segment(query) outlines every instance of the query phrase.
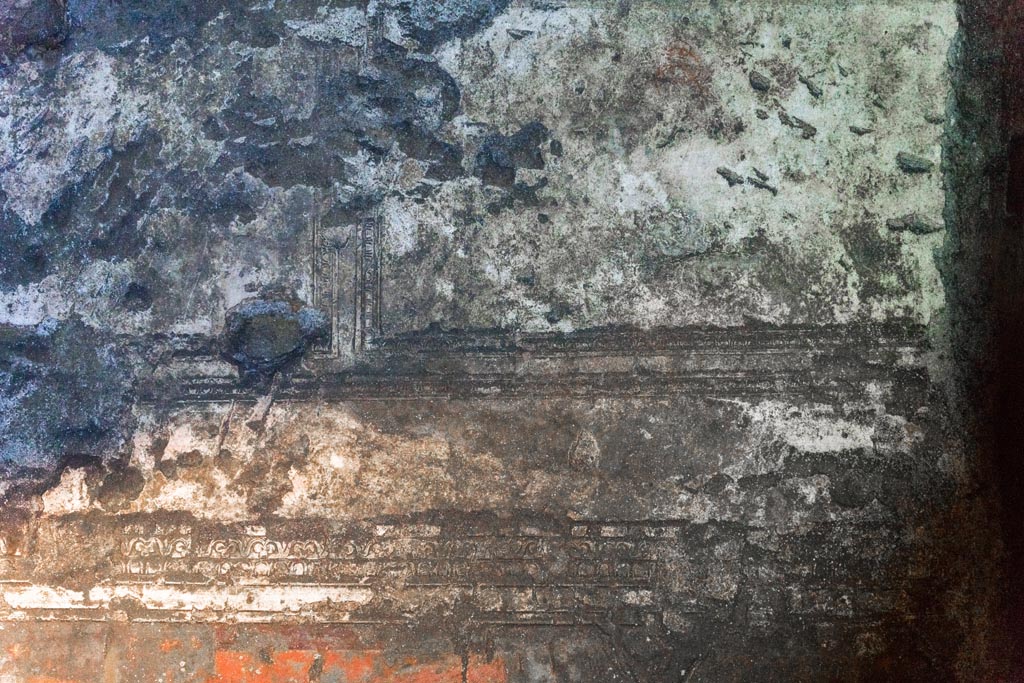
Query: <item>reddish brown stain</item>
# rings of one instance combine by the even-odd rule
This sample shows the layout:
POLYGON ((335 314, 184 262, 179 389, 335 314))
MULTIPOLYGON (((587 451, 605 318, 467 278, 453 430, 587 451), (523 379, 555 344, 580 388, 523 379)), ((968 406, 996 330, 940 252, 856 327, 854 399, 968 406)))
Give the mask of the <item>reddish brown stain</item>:
POLYGON ((165 639, 161 644, 160 648, 162 652, 170 652, 177 649, 181 649, 181 641, 176 639, 165 639))
POLYGON ((668 48, 662 56, 660 63, 655 72, 655 76, 658 81, 673 84, 683 85, 699 91, 705 91, 710 87, 711 79, 711 72, 694 48, 686 44, 680 43, 668 48))

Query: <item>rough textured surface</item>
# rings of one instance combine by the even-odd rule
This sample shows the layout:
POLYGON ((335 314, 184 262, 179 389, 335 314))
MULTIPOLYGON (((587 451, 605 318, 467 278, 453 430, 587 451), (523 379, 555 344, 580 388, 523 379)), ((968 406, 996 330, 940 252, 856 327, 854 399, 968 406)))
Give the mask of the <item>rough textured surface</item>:
POLYGON ((492 0, 236 3, 0 2, 0 14, 20 12, 0 46, 0 274, 0 681, 469 681, 998 680, 1010 671, 997 606, 1001 545, 985 519, 1001 513, 984 444, 1009 451, 1012 438, 985 433, 978 364, 991 340, 984 235, 1007 184, 987 180, 1007 151, 992 111, 1003 31, 997 2, 968 7, 944 0, 873 2, 557 2, 492 0))

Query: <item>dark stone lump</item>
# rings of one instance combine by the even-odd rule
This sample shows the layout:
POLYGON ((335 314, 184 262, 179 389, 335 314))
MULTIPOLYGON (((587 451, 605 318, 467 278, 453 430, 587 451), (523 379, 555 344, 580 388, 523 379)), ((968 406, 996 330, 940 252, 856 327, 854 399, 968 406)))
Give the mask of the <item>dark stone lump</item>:
POLYGON ((229 311, 226 318, 225 341, 225 355, 238 366, 243 379, 250 381, 268 378, 291 362, 302 356, 310 346, 327 336, 327 319, 322 313, 312 308, 302 307, 284 300, 266 300, 258 299, 241 303, 229 311))

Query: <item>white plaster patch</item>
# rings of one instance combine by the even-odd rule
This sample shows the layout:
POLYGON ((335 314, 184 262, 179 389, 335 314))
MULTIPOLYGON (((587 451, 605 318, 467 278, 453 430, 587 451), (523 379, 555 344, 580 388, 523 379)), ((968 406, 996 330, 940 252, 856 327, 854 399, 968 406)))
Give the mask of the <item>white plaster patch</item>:
POLYGON ((19 611, 34 610, 82 610, 109 609, 116 606, 116 602, 127 600, 144 608, 153 610, 198 613, 211 611, 238 614, 240 620, 252 621, 255 615, 257 621, 286 616, 304 609, 318 606, 355 607, 369 602, 374 594, 371 589, 328 585, 183 587, 154 584, 103 584, 82 591, 59 587, 39 585, 19 585, 7 586, 0 590, 0 596, 9 608, 19 611))
POLYGON ((392 257, 399 257, 415 249, 417 242, 418 221, 416 216, 408 206, 394 198, 388 198, 383 204, 383 218, 386 227, 384 231, 388 255, 392 257))
POLYGON ((644 172, 639 174, 623 171, 620 176, 620 182, 619 193, 616 199, 616 209, 621 214, 639 211, 644 211, 655 207, 664 209, 668 207, 668 194, 651 172, 644 172))
POLYGON ((70 514, 88 509, 92 502, 88 489, 85 470, 78 468, 68 468, 62 473, 59 483, 45 492, 42 496, 43 510, 45 514, 52 515, 70 514))
POLYGON ((187 423, 178 425, 172 430, 169 436, 163 452, 165 458, 174 459, 182 454, 195 450, 204 451, 208 444, 208 439, 196 434, 193 430, 193 425, 187 423))
POLYGON ((178 478, 169 480, 159 473, 155 473, 147 483, 142 493, 129 509, 130 512, 145 512, 168 511, 188 512, 199 518, 229 521, 244 521, 254 517, 247 508, 247 498, 224 473, 216 470, 205 471, 203 480, 178 478))
POLYGON ((0 292, 0 323, 25 326, 37 325, 47 318, 64 319, 70 312, 73 303, 65 297, 60 288, 60 278, 56 275, 50 275, 38 282, 25 285, 19 285, 16 289, 0 292))
POLYGON ((9 90, 23 84, 32 76, 17 66, 12 77, 0 80, 0 99, 11 106, 12 114, 0 120, 0 170, 0 184, 8 196, 8 204, 29 226, 36 223, 62 188, 96 167, 102 161, 104 150, 117 136, 134 130, 142 119, 138 102, 123 95, 117 75, 116 59, 99 51, 88 51, 73 55, 60 67, 59 82, 64 88, 61 98, 49 101, 26 97, 25 93, 9 90))
POLYGON ((821 453, 860 449, 872 450, 874 444, 875 430, 874 422, 866 423, 845 418, 830 406, 816 406, 812 404, 798 408, 789 404, 777 401, 766 401, 761 403, 745 405, 745 413, 766 438, 778 440, 787 445, 807 453, 821 453))
POLYGON ((302 37, 317 42, 328 43, 335 42, 361 48, 366 42, 367 21, 365 12, 355 7, 333 8, 319 7, 315 20, 292 20, 284 22, 288 27, 293 29, 302 37))

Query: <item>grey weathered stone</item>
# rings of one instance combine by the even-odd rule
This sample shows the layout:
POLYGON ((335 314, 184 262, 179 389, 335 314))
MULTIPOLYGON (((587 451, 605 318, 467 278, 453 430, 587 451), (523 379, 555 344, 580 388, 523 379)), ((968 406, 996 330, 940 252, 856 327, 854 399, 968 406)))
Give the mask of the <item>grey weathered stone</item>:
POLYGON ((913 174, 928 173, 934 168, 935 164, 930 160, 922 156, 900 151, 896 158, 897 165, 904 172, 913 174))

